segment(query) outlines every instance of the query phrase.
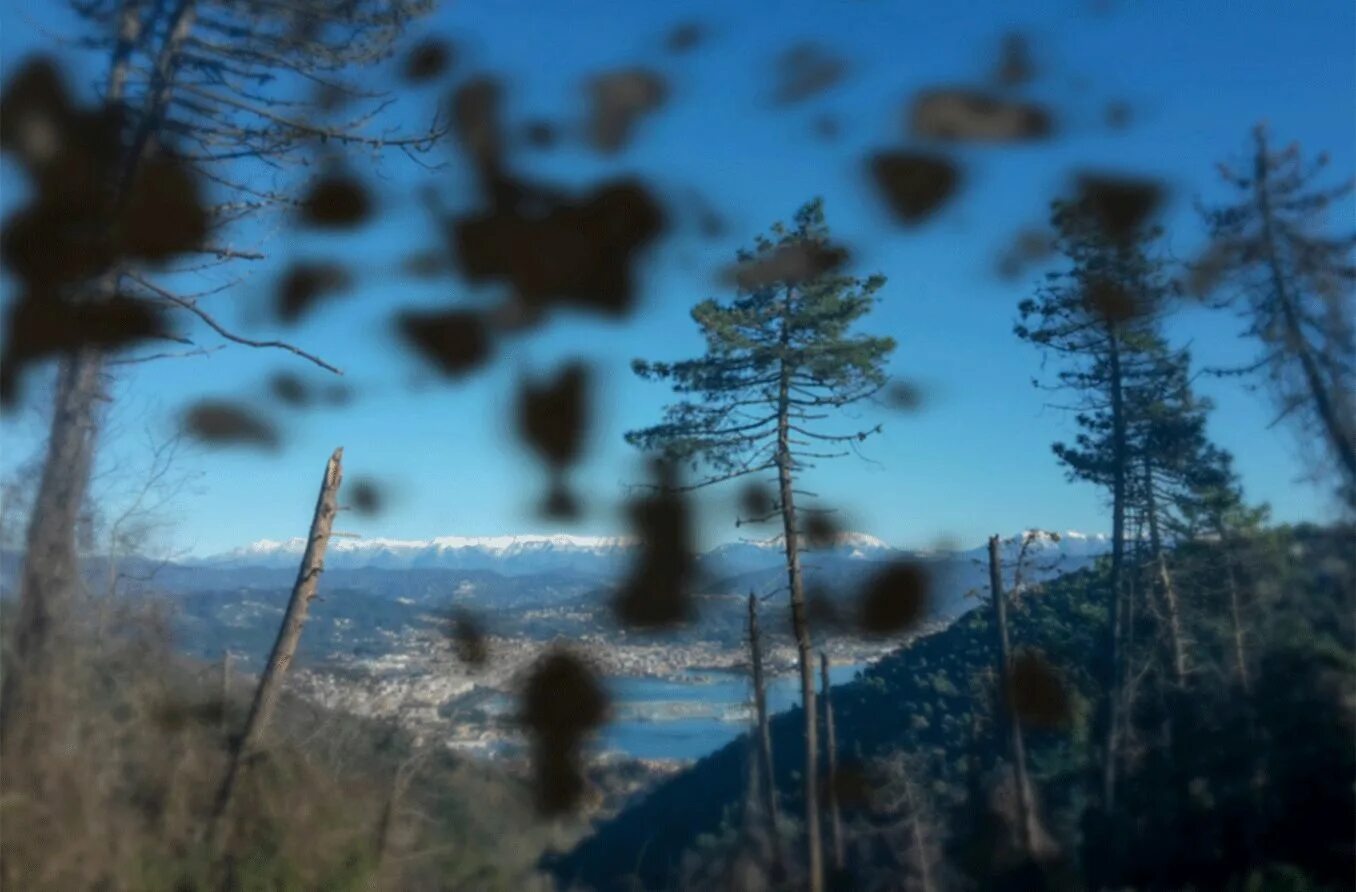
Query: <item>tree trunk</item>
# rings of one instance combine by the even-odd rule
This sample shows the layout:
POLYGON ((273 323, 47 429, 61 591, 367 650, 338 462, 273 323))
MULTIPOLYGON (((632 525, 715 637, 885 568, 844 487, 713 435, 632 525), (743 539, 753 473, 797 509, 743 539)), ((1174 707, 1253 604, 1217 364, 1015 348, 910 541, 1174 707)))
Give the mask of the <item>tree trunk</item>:
POLYGON ((1237 571, 1235 549, 1222 524, 1218 524, 1217 528, 1225 566, 1230 608, 1230 616, 1236 675, 1241 689, 1245 696, 1251 696, 1251 682, 1246 653, 1245 635, 1242 620, 1241 594, 1237 571))
POLYGON ((756 722, 756 744, 759 780, 758 789, 766 819, 773 856, 779 865, 784 861, 780 837, 772 745, 769 726, 761 642, 757 613, 757 596, 751 591, 748 598, 750 655, 756 722))
POLYGON ((36 719, 35 710, 41 709, 42 687, 61 648, 59 631, 69 622, 81 579, 75 534, 91 477, 98 426, 98 404, 102 400, 101 373, 104 358, 98 350, 85 347, 60 362, 55 402, 44 466, 29 520, 20 589, 20 600, 15 632, 7 649, 3 691, 3 736, 7 747, 15 743, 14 733, 19 725, 36 719))
MULTIPOLYGON (((56 640, 61 624, 66 622, 79 586, 79 567, 76 540, 77 522, 88 492, 99 425, 98 407, 106 397, 102 388, 105 356, 98 348, 86 345, 62 358, 59 367, 55 400, 43 470, 29 519, 16 632, 7 654, 0 715, 0 748, 14 745, 14 724, 28 720, 42 695, 26 689, 39 685, 52 667, 52 657, 61 645, 56 640)), ((140 2, 127 0, 119 15, 118 32, 107 83, 105 101, 114 105, 124 99, 132 48, 141 33, 140 2)), ((113 198, 115 208, 123 209, 128 185, 135 179, 150 140, 136 139, 124 154, 113 198)), ((157 64, 172 72, 192 21, 191 10, 186 22, 163 47, 157 64)), ((115 268, 100 276, 90 299, 99 301, 116 291, 118 272, 115 268)), ((170 86, 166 82, 155 101, 168 102, 170 86)), ((185 0, 175 20, 176 26, 184 24, 185 0)), ((158 122, 163 105, 149 110, 158 122)))
MULTIPOLYGON (((798 548, 798 534, 794 500, 789 424, 790 369, 784 358, 780 364, 778 400, 776 459, 790 598, 792 629, 797 647, 801 686, 805 748, 803 769, 804 809, 807 843, 808 888, 813 892, 821 892, 823 885, 823 862, 816 783, 818 770, 817 717, 811 637, 808 622, 798 548)), ((782 322, 781 339, 784 346, 790 344, 789 303, 791 296, 787 290, 787 317, 782 322)))
POLYGON ((1120 743, 1122 681, 1121 662, 1122 614, 1122 580, 1124 561, 1125 503, 1127 468, 1126 428, 1119 337, 1113 325, 1109 327, 1109 352, 1110 390, 1113 430, 1113 480, 1112 555, 1110 568, 1105 683, 1102 771, 1102 808, 1108 820, 1114 810, 1120 743))
POLYGON ((1347 476, 1349 488, 1356 490, 1356 440, 1320 371, 1302 327, 1299 313, 1284 274, 1275 242, 1273 215, 1268 188, 1269 165, 1266 154, 1265 135, 1259 130, 1255 168, 1254 187, 1262 230, 1263 249, 1285 328, 1285 348, 1297 357, 1324 435, 1347 476))
POLYGON ((224 649, 222 655, 220 678, 220 729, 223 735, 227 734, 229 730, 230 700, 230 693, 232 677, 232 652, 228 649, 224 649))
POLYGON ((285 675, 296 651, 312 600, 315 596, 334 519, 338 509, 337 499, 342 477, 342 447, 334 451, 328 462, 315 510, 307 544, 281 627, 256 691, 245 727, 217 796, 210 824, 210 840, 214 851, 221 852, 226 841, 229 813, 240 775, 247 761, 258 749, 277 702, 285 675))
POLYGON ((1007 622, 1006 600, 1003 590, 1001 575, 1000 538, 995 535, 990 537, 988 547, 991 600, 994 614, 998 678, 1003 694, 1001 702, 1007 719, 1009 753, 1013 766, 1019 836, 1022 847, 1028 859, 1034 860, 1036 855, 1034 838, 1036 821, 1028 772, 1021 721, 1009 701, 1012 688, 1011 669, 1011 650, 1007 622))
POLYGON ((377 826, 373 873, 382 888, 394 888, 390 877, 386 876, 388 862, 396 845, 396 834, 401 804, 420 763, 420 757, 416 755, 405 760, 397 767, 377 826))
POLYGON ((844 851, 837 786, 836 732, 832 705, 828 655, 821 650, 821 691, 825 730, 825 746, 827 769, 827 804, 829 812, 831 842, 833 850, 833 863, 835 870, 841 871, 844 866, 844 851))
POLYGON ((932 856, 924 836, 922 822, 921 805, 918 801, 907 766, 905 766, 902 781, 904 798, 909 817, 910 834, 919 881, 919 892, 934 892, 935 887, 932 876, 932 856))
POLYGON ((1153 478, 1151 459, 1146 449, 1143 461, 1144 469, 1145 505, 1150 537, 1151 559, 1154 563, 1168 621, 1169 642, 1172 660, 1173 679, 1179 689, 1185 686, 1188 669, 1188 662, 1178 599, 1162 543, 1158 519, 1157 504, 1153 478))

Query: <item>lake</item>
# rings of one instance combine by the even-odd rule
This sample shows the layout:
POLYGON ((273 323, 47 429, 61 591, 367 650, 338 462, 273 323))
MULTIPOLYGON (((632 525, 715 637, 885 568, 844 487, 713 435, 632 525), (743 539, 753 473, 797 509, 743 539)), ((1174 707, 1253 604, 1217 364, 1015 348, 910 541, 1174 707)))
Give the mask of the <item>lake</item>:
MULTIPOLYGON (((689 671, 678 679, 614 678, 606 680, 613 699, 613 720, 601 731, 597 747, 604 751, 624 753, 637 758, 693 760, 715 751, 747 730, 752 720, 752 686, 748 673, 719 670, 689 671)), ((799 675, 790 673, 768 679, 769 711, 775 714, 800 704, 799 675)), ((862 663, 830 667, 830 682, 835 685, 851 681, 863 667, 862 663)))

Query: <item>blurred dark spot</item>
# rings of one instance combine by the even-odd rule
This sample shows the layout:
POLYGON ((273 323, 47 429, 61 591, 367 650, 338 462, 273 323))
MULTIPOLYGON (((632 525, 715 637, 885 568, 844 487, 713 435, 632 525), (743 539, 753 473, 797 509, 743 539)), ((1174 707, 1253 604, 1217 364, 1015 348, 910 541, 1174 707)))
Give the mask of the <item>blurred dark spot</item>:
POLYGON ((828 513, 818 511, 808 514, 804 529, 806 546, 811 549, 831 548, 836 544, 839 538, 841 531, 838 525, 828 513))
POLYGON ((465 278, 473 284, 504 279, 527 305, 539 307, 553 301, 614 315, 624 315, 631 310, 635 289, 632 266, 639 252, 662 232, 665 226, 664 215, 644 185, 634 179, 603 183, 582 199, 571 200, 556 193, 501 183, 513 193, 491 210, 460 218, 451 226, 451 235, 465 278))
POLYGON ((501 165, 502 142, 499 119, 500 88, 495 80, 480 78, 460 88, 453 100, 454 127, 460 144, 476 167, 485 207, 458 217, 445 217, 444 226, 463 275, 470 284, 500 282, 509 285, 518 304, 513 315, 534 322, 549 303, 562 303, 618 316, 630 312, 634 294, 632 264, 638 252, 661 234, 667 224, 662 210, 641 180, 625 179, 602 183, 580 198, 571 197, 562 190, 513 177, 501 165))
POLYGON ((0 359, 0 403, 9 406, 18 395, 23 373, 28 364, 85 346, 113 350, 142 340, 166 336, 170 330, 160 308, 145 301, 121 296, 98 301, 72 302, 25 292, 20 298, 11 302, 5 326, 5 344, 0 359))
POLYGON ((757 483, 748 483, 741 490, 739 496, 739 510, 741 522, 759 521, 765 518, 775 510, 775 504, 772 494, 765 485, 757 483))
POLYGON ((1089 310, 1106 321, 1115 323, 1126 322, 1140 315, 1146 308, 1142 307, 1140 301, 1121 285, 1111 280, 1099 277, 1087 283, 1084 287, 1083 294, 1084 300, 1089 310))
POLYGON ((407 255, 401 262, 401 269, 403 273, 417 279, 432 279, 450 272, 450 266, 443 252, 438 250, 431 249, 407 255))
POLYGON ((813 586, 806 592, 806 615, 811 628, 821 634, 830 634, 843 630, 846 626, 845 618, 837 602, 829 591, 819 586, 813 586))
POLYGON ((1108 238, 1121 241, 1129 240, 1159 207, 1164 197, 1164 189, 1160 184, 1149 180, 1098 174, 1083 174, 1078 179, 1078 200, 1092 215, 1094 220, 1108 238))
POLYGON ((544 307, 539 304, 529 303, 516 294, 509 294, 487 313, 487 322, 496 330, 506 332, 521 331, 537 325, 545 315, 544 307))
POLYGON ((328 229, 347 229, 361 224, 371 212, 371 201, 364 186, 352 176, 339 171, 325 176, 311 184, 300 201, 299 216, 303 223, 317 228, 328 229))
POLYGON ((369 478, 359 478, 351 483, 348 488, 348 497, 352 508, 358 513, 369 516, 376 515, 382 511, 387 500, 377 483, 369 478))
POLYGON ((608 696, 593 671, 580 657, 556 647, 539 657, 531 669, 522 693, 520 719, 530 735, 535 800, 539 813, 546 816, 558 815, 572 809, 584 792, 585 782, 581 766, 582 746, 587 735, 606 720, 608 713, 608 696))
POLYGON ((482 171, 497 167, 503 148, 499 111, 502 89, 497 81, 488 77, 478 77, 461 86, 454 94, 451 103, 453 130, 463 150, 482 171))
POLYGON ((290 324, 298 321, 311 310, 316 303, 325 298, 343 294, 351 287, 352 281, 350 274, 343 266, 332 262, 320 262, 298 261, 288 269, 278 284, 276 300, 276 312, 279 320, 290 324))
POLYGON ((812 132, 819 138, 828 141, 835 140, 841 135, 842 129, 840 120, 832 115, 824 114, 816 117, 812 124, 812 132))
POLYGON ((136 179, 128 193, 126 205, 117 221, 120 253, 153 262, 167 259, 201 244, 207 235, 208 225, 207 213, 200 200, 196 179, 187 168, 174 161, 164 158, 152 158, 139 165, 136 179))
POLYGON ((226 704, 220 697, 215 697, 190 701, 175 696, 155 700, 150 709, 150 720, 159 730, 169 734, 181 733, 193 726, 216 726, 220 723, 226 704))
POLYGON ((316 85, 313 93, 316 106, 323 112, 335 112, 349 105, 354 99, 354 92, 339 84, 328 82, 316 85))
POLYGON ((348 384, 341 382, 334 382, 325 387, 322 394, 322 398, 328 405, 338 407, 346 406, 353 401, 353 389, 348 384))
POLYGON ((1035 67, 1032 59, 1029 41, 1025 35, 1014 32, 1004 36, 1000 47, 998 64, 995 68, 993 77, 998 84, 1009 87, 1023 85, 1032 80, 1035 74, 1035 67))
POLYGON ((492 344, 490 334, 481 315, 471 311, 405 311, 397 316, 397 329, 405 341, 446 376, 453 377, 463 375, 490 359, 492 344))
POLYGON ((695 571, 691 512, 685 495, 678 490, 677 471, 671 463, 656 460, 653 468, 654 490, 628 504, 628 515, 633 533, 639 543, 638 551, 628 575, 619 588, 613 602, 614 613, 623 624, 643 628, 665 628, 689 621, 695 613, 691 592, 695 571))
POLYGON ((1217 242, 1212 244, 1195 260, 1187 264, 1182 287, 1187 294, 1199 298, 1207 298, 1219 288, 1230 271, 1235 252, 1227 245, 1217 242))
POLYGON ((419 83, 439 77, 449 69, 453 61, 453 54, 449 45, 444 41, 429 37, 412 48, 405 57, 402 72, 405 79, 413 83, 419 83))
POLYGON ((548 466, 551 476, 551 489, 544 506, 547 516, 570 518, 579 514, 577 502, 570 490, 566 478, 567 471, 580 458, 588 424, 588 370, 582 362, 569 363, 554 379, 541 383, 525 381, 520 384, 517 412, 517 430, 521 438, 548 466))
POLYGON ((929 582, 926 571, 922 566, 909 562, 896 562, 877 572, 867 583, 858 606, 858 627, 864 634, 876 636, 889 635, 909 630, 927 616, 929 582))
POLYGON ((844 248, 817 241, 802 241, 777 246, 769 252, 754 256, 726 268, 722 273, 722 279, 747 292, 779 284, 795 284, 816 279, 838 269, 849 260, 849 252, 844 248))
POLYGON ((1015 232, 1011 242, 1000 255, 996 267, 997 275, 1006 280, 1011 280, 1020 276, 1029 266, 1038 264, 1052 257, 1055 251, 1054 241, 1049 231, 1036 227, 1028 227, 1015 232))
POLYGON ((269 389, 272 396, 281 403, 296 408, 303 408, 310 405, 313 401, 313 395, 310 389, 300 377, 290 372, 278 372, 269 378, 269 389))
POLYGON ((916 384, 904 381, 894 381, 885 389, 885 401, 887 406, 903 411, 913 411, 921 408, 924 399, 922 389, 916 384))
MULTIPOLYGON (((876 787, 861 764, 855 761, 845 761, 837 767, 832 788, 836 794, 839 807, 843 809, 866 809, 871 803, 876 787)), ((828 780, 826 776, 821 781, 821 793, 819 800, 821 807, 827 807, 828 780)))
POLYGON ((659 108, 667 98, 668 88, 660 76, 648 70, 636 68, 617 71, 595 77, 588 85, 590 104, 589 140, 594 148, 605 153, 612 153, 621 149, 630 139, 634 126, 642 116, 659 108))
POLYGON ((910 115, 910 130, 915 137, 952 141, 1017 142, 1044 139, 1052 134, 1052 122, 1049 113, 1038 105, 1005 99, 970 89, 957 88, 923 91, 915 98, 910 115))
POLYGON ((1130 124, 1133 117, 1133 111, 1129 103, 1117 100, 1108 102, 1104 110, 1104 119, 1108 127, 1114 130, 1125 130, 1130 124))
POLYGON ((718 238, 725 234, 726 228, 725 222, 713 206, 698 192, 694 191, 689 193, 692 207, 696 217, 698 230, 703 237, 710 239, 718 238))
POLYGON ((679 54, 688 52, 696 48, 706 38, 706 29, 698 22, 689 22, 680 24, 672 28, 665 37, 663 43, 665 49, 670 52, 679 54))
POLYGON ((522 133, 523 139, 530 147, 543 150, 553 148, 559 141, 559 134, 557 128, 548 121, 533 121, 527 123, 523 128, 522 133))
POLYGON ((803 101, 834 86, 846 76, 847 66, 843 60, 815 44, 803 43, 790 48, 779 55, 775 64, 775 84, 772 95, 773 101, 778 104, 788 104, 803 101))
POLYGON ((276 449, 280 442, 278 433, 271 423, 241 405, 223 400, 204 399, 189 407, 182 417, 182 428, 187 435, 208 444, 228 446, 245 445, 256 446, 268 449, 276 449))
POLYGON ((869 159, 869 170, 875 186, 897 219, 906 224, 918 223, 938 210, 954 193, 959 185, 960 173, 956 165, 944 156, 905 151, 890 151, 876 154, 869 159))
POLYGON ((26 166, 40 166, 62 149, 60 140, 71 127, 76 112, 69 103, 66 87, 57 67, 49 58, 37 58, 26 63, 8 79, 0 99, 0 148, 17 154, 26 166))
POLYGON ((0 104, 0 146, 23 166, 32 187, 32 199, 7 218, 0 239, 0 256, 21 287, 9 309, 0 374, 0 397, 7 405, 16 395, 23 366, 32 361, 86 345, 109 349, 169 333, 156 307, 133 298, 114 295, 112 281, 94 282, 126 259, 157 263, 199 247, 207 231, 207 213, 201 202, 197 176, 166 154, 147 153, 129 180, 124 158, 125 118, 120 108, 110 106, 84 110, 73 107, 57 67, 47 59, 27 61, 5 84, 0 104))
POLYGON ((488 645, 483 627, 473 614, 464 608, 459 608, 453 612, 450 625, 450 633, 455 654, 462 663, 473 668, 483 667, 488 660, 488 645))
POLYGON ((1010 685, 1007 693, 1010 706, 1023 724, 1040 728, 1058 728, 1066 724, 1070 716, 1070 701, 1061 676, 1038 652, 1023 649, 1013 658, 1010 673, 1010 685))

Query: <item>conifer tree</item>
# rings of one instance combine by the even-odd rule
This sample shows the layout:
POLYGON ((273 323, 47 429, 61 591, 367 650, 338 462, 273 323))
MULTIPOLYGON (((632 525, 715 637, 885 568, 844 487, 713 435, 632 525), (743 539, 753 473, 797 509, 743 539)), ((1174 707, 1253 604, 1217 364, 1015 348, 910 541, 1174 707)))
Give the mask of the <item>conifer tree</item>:
POLYGON ((702 487, 751 475, 770 475, 775 481, 775 495, 765 513, 746 521, 781 519, 793 632, 798 652, 806 753, 802 775, 810 888, 822 889, 823 861, 816 782, 818 767, 814 665, 799 552, 800 534, 796 480, 816 460, 845 456, 881 427, 847 430, 830 427, 835 410, 871 397, 886 384, 885 362, 895 345, 893 339, 855 333, 852 326, 872 309, 886 280, 878 274, 861 280, 837 272, 846 255, 831 244, 821 199, 803 205, 789 227, 778 223, 749 250, 740 251, 734 274, 736 295, 728 300, 705 299, 691 311, 707 346, 704 356, 675 363, 634 360, 634 371, 646 380, 668 381, 683 400, 668 407, 661 423, 625 435, 630 444, 687 463, 704 475, 692 487, 702 487))
POLYGON ((1264 373, 1283 416, 1291 416, 1304 430, 1313 432, 1331 453, 1345 481, 1345 498, 1356 506, 1356 305, 1353 301, 1356 282, 1356 233, 1333 234, 1325 229, 1325 213, 1335 205, 1348 204, 1356 181, 1349 179, 1334 186, 1321 186, 1317 181, 1327 170, 1326 154, 1308 163, 1295 143, 1278 152, 1269 148, 1265 128, 1257 127, 1250 171, 1240 173, 1223 164, 1218 167, 1223 180, 1239 194, 1237 202, 1204 211, 1213 240, 1196 278, 1202 292, 1223 285, 1224 299, 1219 306, 1236 308, 1247 324, 1243 335, 1258 342, 1260 357, 1250 369, 1264 373))
POLYGON ((1106 694, 1101 707, 1101 809, 1108 816, 1114 809, 1121 716, 1125 546, 1133 458, 1127 397, 1135 358, 1152 336, 1153 321, 1166 293, 1160 264, 1149 256, 1147 247, 1157 230, 1137 225, 1115 233, 1100 218, 1095 202, 1085 196, 1076 201, 1056 202, 1051 216, 1058 249, 1069 261, 1069 269, 1051 274, 1034 297, 1021 301, 1015 333, 1060 363, 1052 388, 1073 394, 1079 432, 1073 444, 1056 443, 1052 448, 1072 479, 1092 482, 1109 490, 1112 518, 1112 552, 1110 560, 1106 645, 1102 652, 1106 694))

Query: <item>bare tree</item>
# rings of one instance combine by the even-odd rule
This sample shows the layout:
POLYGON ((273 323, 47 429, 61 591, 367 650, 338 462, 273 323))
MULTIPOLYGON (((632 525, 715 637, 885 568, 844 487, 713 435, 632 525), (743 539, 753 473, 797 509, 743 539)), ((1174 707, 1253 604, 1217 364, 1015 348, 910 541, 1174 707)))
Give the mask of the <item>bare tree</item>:
POLYGON ((209 838, 214 851, 221 851, 226 840, 229 813, 240 774, 247 762, 258 750, 279 696, 285 675, 294 657, 311 603, 316 594, 334 519, 339 509, 338 494, 342 479, 342 447, 332 454, 327 464, 301 564, 278 635, 257 688, 245 726, 217 796, 209 828, 209 838))
POLYGON ((994 616, 995 638, 995 654, 998 678, 1002 694, 1002 706, 1007 718, 1007 746, 1013 767, 1019 836, 1026 858, 1033 859, 1035 855, 1035 836, 1037 822, 1030 783, 1021 720, 1010 702, 1009 693, 1012 689, 1011 650, 1007 619, 1007 603, 1003 588, 999 535, 989 537, 988 545, 991 604, 994 616))
POLYGON ((782 859, 773 754, 767 705, 761 635, 758 620, 758 598, 751 590, 748 597, 750 662, 755 711, 759 793, 767 822, 774 857, 780 864, 782 859))
POLYGON ((1356 315, 1353 311, 1356 235, 1330 235, 1322 230, 1327 209, 1352 197, 1352 179, 1324 188, 1315 182, 1327 169, 1326 154, 1309 164, 1294 144, 1278 152, 1268 146, 1266 129, 1256 127, 1250 172, 1239 173, 1221 164, 1221 175, 1242 197, 1234 204, 1208 210, 1205 215, 1214 239, 1198 271, 1200 291, 1208 291, 1224 279, 1233 287, 1224 305, 1240 306, 1247 325, 1244 335, 1257 340, 1262 354, 1247 371, 1263 371, 1276 397, 1282 417, 1291 416, 1325 443, 1346 482, 1347 499, 1356 506, 1356 409, 1351 400, 1356 388, 1356 315))
POLYGON ((829 673, 829 659, 826 653, 821 650, 821 694, 825 731, 825 752, 827 768, 827 806, 829 813, 830 836, 834 868, 841 871, 844 866, 844 851, 842 826, 838 795, 837 754, 836 732, 831 697, 831 689, 829 673))
MULTIPOLYGON (((234 250, 225 240, 236 223, 265 212, 298 206, 290 191, 259 183, 259 171, 288 171, 318 145, 416 152, 432 147, 442 130, 438 124, 413 136, 382 132, 376 125, 390 98, 348 86, 340 79, 346 69, 389 57, 406 21, 430 8, 427 0, 216 0, 72 0, 72 8, 89 29, 77 45, 108 56, 109 68, 99 99, 117 113, 116 148, 106 181, 94 184, 112 211, 103 222, 114 232, 128 214, 134 192, 168 170, 185 171, 185 184, 204 179, 220 188, 221 200, 205 209, 205 236, 193 247, 176 244, 174 254, 193 253, 202 261, 185 269, 130 261, 116 255, 62 298, 77 305, 129 298, 158 309, 184 311, 232 343, 284 349, 335 373, 340 371, 322 358, 282 341, 258 341, 231 333, 199 303, 222 288, 186 293, 159 274, 190 272, 264 257, 257 252, 234 250), (318 116, 336 95, 352 98, 362 110, 338 123, 318 116)), ((94 335, 79 339, 60 360, 46 455, 28 525, 17 630, 6 657, 4 731, 23 710, 20 680, 41 677, 54 633, 79 589, 75 531, 87 495, 111 365, 108 348, 94 335)), ((59 109, 25 108, 20 125, 49 125, 59 109)), ((29 66, 26 85, 53 80, 39 67, 29 66)), ((66 144, 89 134, 58 134, 66 144)))

